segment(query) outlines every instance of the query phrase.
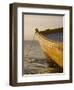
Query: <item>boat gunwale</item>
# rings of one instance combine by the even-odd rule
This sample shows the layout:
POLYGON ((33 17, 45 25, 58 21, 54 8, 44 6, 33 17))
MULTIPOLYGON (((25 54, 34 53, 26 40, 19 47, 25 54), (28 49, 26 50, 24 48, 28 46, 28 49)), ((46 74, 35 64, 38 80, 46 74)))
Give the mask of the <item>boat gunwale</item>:
POLYGON ((59 28, 51 29, 47 29, 42 31, 37 31, 40 33, 46 35, 44 34, 48 34, 59 33, 63 32, 63 27, 59 28))

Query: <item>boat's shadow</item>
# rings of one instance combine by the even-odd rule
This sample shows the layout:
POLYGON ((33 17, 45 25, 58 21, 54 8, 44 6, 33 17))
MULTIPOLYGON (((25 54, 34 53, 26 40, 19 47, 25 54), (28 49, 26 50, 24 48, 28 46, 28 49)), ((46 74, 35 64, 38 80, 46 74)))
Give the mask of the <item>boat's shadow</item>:
POLYGON ((62 68, 55 62, 53 62, 55 61, 51 59, 47 61, 50 68, 54 68, 52 72, 53 73, 63 73, 63 68, 62 68))

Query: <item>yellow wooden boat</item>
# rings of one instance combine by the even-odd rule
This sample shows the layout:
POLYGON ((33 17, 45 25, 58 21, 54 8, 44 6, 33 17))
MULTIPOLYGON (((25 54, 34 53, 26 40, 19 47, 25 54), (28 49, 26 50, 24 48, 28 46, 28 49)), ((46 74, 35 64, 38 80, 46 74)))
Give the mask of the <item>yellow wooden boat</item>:
MULTIPOLYGON (((50 38, 46 37, 49 33, 49 36, 56 35, 57 35, 58 32, 59 34, 58 33, 59 36, 61 32, 63 34, 63 28, 59 28, 57 29, 51 29, 53 30, 48 29, 44 31, 39 31, 38 29, 34 29, 36 30, 36 34, 35 35, 40 44, 43 51, 47 57, 49 61, 50 58, 55 62, 61 67, 63 68, 63 40, 61 41, 50 38)), ((63 35, 61 36, 63 37, 63 35)), ((55 36, 54 37, 55 39, 55 36)))

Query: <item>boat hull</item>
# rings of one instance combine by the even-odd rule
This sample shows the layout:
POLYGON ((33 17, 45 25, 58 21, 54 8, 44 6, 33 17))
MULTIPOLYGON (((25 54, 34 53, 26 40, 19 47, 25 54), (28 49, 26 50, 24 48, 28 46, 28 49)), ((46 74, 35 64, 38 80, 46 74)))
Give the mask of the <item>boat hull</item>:
MULTIPOLYGON (((39 42, 41 46, 41 47, 47 58, 51 58, 54 62, 56 62, 60 67, 63 68, 63 43, 62 42, 54 41, 53 40, 49 40, 44 36, 42 34, 39 34, 38 32, 36 33, 36 37, 39 42)), ((48 60, 49 60, 49 59, 48 60)))

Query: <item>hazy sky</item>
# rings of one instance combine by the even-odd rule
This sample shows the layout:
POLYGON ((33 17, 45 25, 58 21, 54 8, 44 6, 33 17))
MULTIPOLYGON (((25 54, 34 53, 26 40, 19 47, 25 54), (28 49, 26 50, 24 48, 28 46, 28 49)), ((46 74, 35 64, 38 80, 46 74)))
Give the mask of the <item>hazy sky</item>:
POLYGON ((63 27, 63 16, 54 16, 48 15, 50 16, 45 15, 47 16, 43 15, 24 15, 24 40, 32 40, 35 32, 35 28, 37 28, 41 31, 47 29, 51 29, 56 28, 63 27))

